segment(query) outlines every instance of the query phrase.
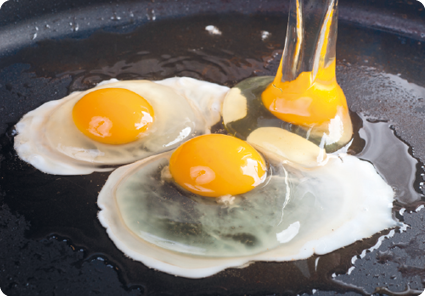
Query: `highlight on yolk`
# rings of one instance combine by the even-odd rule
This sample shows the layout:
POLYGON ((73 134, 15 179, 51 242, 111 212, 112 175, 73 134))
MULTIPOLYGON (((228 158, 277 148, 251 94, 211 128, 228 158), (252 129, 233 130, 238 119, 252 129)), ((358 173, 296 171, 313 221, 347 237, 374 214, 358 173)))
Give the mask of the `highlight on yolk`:
POLYGON ((154 111, 151 105, 141 96, 129 90, 120 88, 104 88, 88 93, 75 104, 72 114, 74 122, 78 129, 86 136, 96 141, 107 144, 124 144, 132 142, 140 138, 148 129, 152 124, 154 120, 154 111))
POLYGON ((300 73, 292 79, 285 80, 282 73, 288 71, 294 75, 299 64, 299 56, 303 41, 303 36, 302 32, 303 28, 301 9, 297 0, 297 21, 295 27, 297 34, 297 42, 292 55, 293 62, 288 65, 284 65, 282 57, 278 71, 273 83, 268 86, 262 94, 262 100, 265 107, 274 115, 280 119, 287 122, 302 126, 312 127, 314 125, 321 125, 329 122, 339 114, 343 116, 348 113, 348 109, 345 96, 341 88, 337 83, 335 74, 336 60, 333 53, 335 44, 335 37, 330 36, 336 33, 336 29, 335 10, 329 8, 321 27, 316 51, 312 57, 306 56, 313 59, 312 71, 306 71, 300 73), (289 65, 291 69, 285 69, 289 65))
POLYGON ((298 125, 305 126, 320 125, 327 122, 336 117, 338 113, 346 114, 348 111, 345 95, 336 80, 335 73, 335 59, 331 64, 324 68, 319 69, 313 80, 313 72, 302 72, 294 81, 289 81, 281 82, 278 74, 273 83, 269 85, 262 94, 262 101, 266 108, 275 116, 284 121, 298 125))
POLYGON ((266 176, 266 165, 262 156, 251 146, 247 143, 234 137, 220 134, 210 134, 194 138, 184 143, 172 154, 169 166, 170 172, 175 182, 190 192, 200 195, 210 197, 219 197, 225 195, 234 195, 246 193, 254 188, 265 180, 266 176))

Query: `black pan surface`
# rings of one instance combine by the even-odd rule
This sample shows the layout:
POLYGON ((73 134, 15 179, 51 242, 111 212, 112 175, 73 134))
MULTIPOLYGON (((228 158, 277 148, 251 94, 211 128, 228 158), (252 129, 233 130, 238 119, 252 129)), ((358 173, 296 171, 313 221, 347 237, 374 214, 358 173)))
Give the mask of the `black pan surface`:
POLYGON ((355 113, 357 129, 363 125, 399 137, 415 158, 416 174, 414 186, 394 204, 395 217, 411 226, 405 231, 396 230, 392 238, 384 240, 377 250, 361 253, 376 244, 387 231, 329 254, 294 262, 258 262, 243 269, 229 269, 209 278, 196 280, 176 277, 149 269, 142 264, 127 258, 113 245, 97 218, 97 194, 109 174, 105 173, 68 177, 43 174, 19 159, 13 149, 14 124, 26 113, 45 102, 58 99, 75 90, 88 89, 104 79, 160 79, 176 76, 187 76, 231 86, 248 77, 275 74, 283 47, 286 28, 287 1, 116 1, 11 1, 5 3, 0 10, 0 287, 6 295, 244 295, 415 295, 423 291, 425 284, 425 236, 424 211, 414 211, 424 203, 422 186, 425 155, 424 124, 425 108, 425 13, 422 4, 414 1, 340 1, 340 18, 337 51, 337 74, 339 83, 345 91, 350 109, 355 113), (222 32, 222 36, 213 36, 204 30, 206 25, 216 25, 222 32), (261 31, 271 32, 270 38, 261 41, 261 31), (351 259, 358 256, 354 266, 351 259))

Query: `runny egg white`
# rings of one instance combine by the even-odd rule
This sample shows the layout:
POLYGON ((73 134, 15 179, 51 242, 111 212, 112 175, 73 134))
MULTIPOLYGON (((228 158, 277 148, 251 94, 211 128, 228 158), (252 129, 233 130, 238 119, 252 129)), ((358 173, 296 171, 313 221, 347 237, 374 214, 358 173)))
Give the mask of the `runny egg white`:
MULTIPOLYGON (((113 80, 105 82, 92 89, 81 92, 75 92, 60 100, 47 102, 38 108, 26 114, 16 125, 15 149, 21 158, 45 173, 64 175, 89 174, 95 171, 110 171, 112 166, 128 163, 175 148, 181 143, 188 139, 201 134, 208 133, 211 126, 219 121, 221 101, 229 88, 212 83, 204 82, 189 78, 171 78, 155 82, 145 81, 119 81, 113 80), (73 107, 84 97, 97 91, 114 88, 128 90, 144 98, 154 110, 152 115, 147 117, 154 122, 134 140, 116 145, 105 142, 100 142, 89 137, 77 127, 73 115, 73 107)), ((114 122, 105 122, 103 117, 96 116, 98 120, 96 134, 108 134, 108 126, 115 126, 114 122)), ((118 120, 127 116, 117 115, 118 120)), ((84 106, 80 109, 84 111, 88 108, 84 106)))
MULTIPOLYGON (((99 195, 98 204, 100 208, 99 219, 118 248, 131 258, 142 262, 149 267, 175 275, 191 278, 200 278, 209 276, 230 267, 243 267, 254 261, 287 261, 307 258, 312 255, 328 253, 396 225, 391 213, 394 192, 377 173, 371 164, 349 155, 330 156, 318 166, 307 168, 296 159, 283 158, 280 154, 260 147, 256 146, 261 151, 267 165, 266 178, 251 190, 240 194, 206 197, 187 191, 176 183, 168 168, 173 161, 174 152, 166 152, 117 169, 111 174, 99 195)), ((305 154, 308 161, 317 153, 306 139, 304 144, 300 141, 298 151, 305 154)), ((196 170, 193 180, 200 176, 196 170)), ((208 183, 202 178, 203 187, 208 183)), ((215 163, 213 154, 211 163, 215 163)))
MULTIPOLYGON (((287 261, 307 258, 313 254, 325 254, 397 225, 391 214, 394 192, 377 173, 371 164, 349 155, 328 155, 322 148, 299 136, 277 127, 261 127, 251 132, 246 141, 223 135, 209 135, 211 126, 219 121, 223 99, 229 89, 225 87, 189 78, 172 78, 160 81, 107 81, 86 92, 76 92, 61 100, 47 103, 25 115, 16 126, 15 148, 21 158, 45 173, 68 175, 75 174, 88 174, 94 171, 111 170, 112 166, 135 162, 117 169, 110 175, 98 198, 99 219, 116 246, 129 257, 142 262, 149 267, 175 275, 191 278, 207 277, 230 267, 243 267, 254 261, 287 261), (152 108, 152 120, 143 134, 132 141, 116 144, 94 140, 79 128, 73 112, 77 103, 89 93, 106 90, 125 89, 143 97, 152 108), (206 139, 210 140, 203 147, 200 143, 206 139)), ((102 120, 94 133, 108 132, 102 120)), ((83 114, 87 107, 82 106, 83 114)))

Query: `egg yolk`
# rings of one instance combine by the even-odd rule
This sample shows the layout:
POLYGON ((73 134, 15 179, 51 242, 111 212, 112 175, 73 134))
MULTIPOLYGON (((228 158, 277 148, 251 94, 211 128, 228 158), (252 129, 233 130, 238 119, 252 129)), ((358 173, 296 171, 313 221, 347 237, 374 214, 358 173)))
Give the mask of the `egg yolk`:
MULTIPOLYGON (((269 85, 262 94, 262 100, 264 105, 273 115, 282 120, 291 123, 302 126, 311 127, 314 125, 321 125, 328 122, 336 117, 338 113, 343 114, 348 114, 348 109, 345 96, 341 88, 337 83, 335 73, 336 59, 334 58, 327 61, 328 49, 332 25, 332 21, 334 14, 334 8, 327 13, 324 22, 324 34, 318 37, 322 42, 321 47, 315 56, 312 57, 314 61, 313 68, 318 70, 302 72, 292 81, 282 81, 283 74, 283 61, 282 59, 276 76, 272 84, 269 85)), ((297 29, 298 37, 295 45, 294 60, 298 60, 301 48, 301 15, 299 6, 297 1, 297 29)))
POLYGON ((348 109, 345 96, 341 88, 337 83, 335 75, 335 59, 331 64, 324 68, 319 69, 313 80, 313 72, 302 72, 294 81, 280 82, 281 77, 277 75, 273 83, 268 86, 262 94, 262 100, 265 107, 275 116, 284 121, 298 125, 305 126, 319 125, 328 122, 335 117, 339 111, 348 112, 348 109))
POLYGON ((263 157, 251 146, 247 143, 234 137, 218 134, 210 134, 194 138, 184 143, 172 154, 169 165, 170 172, 175 182, 190 192, 200 195, 210 197, 219 197, 225 195, 234 195, 246 193, 254 188, 265 180, 266 176, 266 166, 263 157))
POLYGON ((154 121, 154 111, 151 105, 141 96, 129 90, 120 88, 104 88, 89 93, 79 100, 75 105, 72 112, 74 123, 81 132, 88 137, 96 141, 107 144, 124 144, 132 142, 140 138, 148 129, 154 121))

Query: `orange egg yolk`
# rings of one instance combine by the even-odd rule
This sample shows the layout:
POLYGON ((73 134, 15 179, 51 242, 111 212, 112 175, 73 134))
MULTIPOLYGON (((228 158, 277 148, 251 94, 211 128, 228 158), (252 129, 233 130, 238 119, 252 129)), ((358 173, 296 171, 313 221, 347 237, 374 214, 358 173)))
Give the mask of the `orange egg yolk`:
POLYGON ((171 156, 169 167, 172 176, 175 182, 187 190, 196 194, 209 197, 219 197, 225 195, 234 195, 246 193, 254 188, 265 180, 266 176, 266 166, 263 157, 251 146, 247 143, 234 137, 218 134, 210 134, 197 137, 190 140, 181 145, 171 156))
POLYGON ((107 144, 124 144, 132 142, 140 138, 148 129, 152 124, 154 120, 154 111, 151 105, 141 96, 129 90, 120 88, 106 88, 90 92, 78 101, 75 105, 72 112, 74 123, 81 132, 88 137, 96 141, 107 144))
POLYGON ((338 111, 348 112, 348 109, 345 96, 341 88, 337 83, 335 75, 335 60, 331 64, 324 68, 319 69, 314 80, 312 72, 302 72, 294 81, 281 82, 278 74, 273 83, 269 85, 262 94, 262 101, 266 108, 275 116, 284 121, 298 125, 305 126, 320 125, 327 122, 336 117, 338 111))
MULTIPOLYGON (((337 82, 335 74, 336 62, 335 58, 326 61, 329 42, 332 38, 330 38, 332 21, 334 14, 334 8, 327 13, 324 21, 325 27, 324 35, 318 37, 323 39, 321 47, 318 52, 318 56, 312 56, 314 59, 313 69, 316 68, 315 72, 301 72, 294 80, 282 82, 283 64, 282 59, 274 82, 268 86, 262 94, 262 100, 265 107, 276 117, 284 121, 298 125, 308 127, 315 125, 321 125, 328 122, 336 117, 338 113, 343 114, 348 114, 348 109, 345 96, 337 82)), ((300 34, 295 45, 294 58, 298 59, 301 46, 301 36, 300 34)), ((301 21, 302 17, 300 13, 297 17, 297 32, 301 34, 301 21)), ((300 10, 297 1, 297 11, 299 14, 300 10)))

